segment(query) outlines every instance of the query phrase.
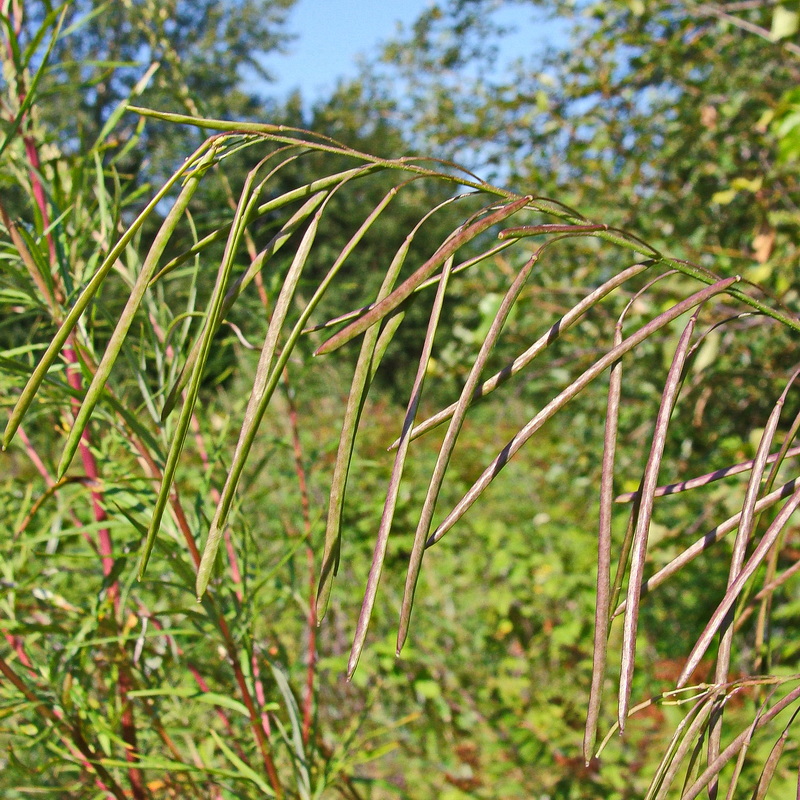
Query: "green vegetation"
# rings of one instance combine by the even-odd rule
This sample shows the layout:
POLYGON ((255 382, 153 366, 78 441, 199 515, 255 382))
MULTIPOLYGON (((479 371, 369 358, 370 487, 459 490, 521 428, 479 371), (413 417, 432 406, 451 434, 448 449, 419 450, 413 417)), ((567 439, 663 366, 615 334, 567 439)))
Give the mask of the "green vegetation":
POLYGON ((793 796, 794 715, 800 707, 796 506, 797 363, 798 99, 800 15, 788 4, 752 2, 684 8, 668 2, 539 3, 456 0, 425 13, 406 40, 387 46, 379 75, 344 87, 305 117, 296 97, 282 107, 241 91, 240 73, 284 40, 287 2, 4 4, 1 11, 4 75, 0 216, 0 396, 6 415, 0 505, 7 532, 1 558, 0 785, 4 797, 226 798, 620 797, 793 796), (574 38, 508 77, 493 61, 503 41, 496 8, 550 15, 574 38), (445 159, 464 160, 487 181, 445 159))

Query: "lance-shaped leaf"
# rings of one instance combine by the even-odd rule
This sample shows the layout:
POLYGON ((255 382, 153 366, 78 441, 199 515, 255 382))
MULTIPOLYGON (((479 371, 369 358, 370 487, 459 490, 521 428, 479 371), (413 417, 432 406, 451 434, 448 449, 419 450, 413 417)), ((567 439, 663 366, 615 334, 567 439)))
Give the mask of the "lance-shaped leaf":
POLYGON ((355 239, 346 246, 341 258, 337 258, 305 307, 283 346, 280 355, 275 359, 280 334, 302 273, 314 243, 320 222, 328 203, 333 196, 332 191, 318 210, 305 233, 285 278, 271 317, 256 374, 256 378, 229 471, 208 535, 197 577, 196 588, 198 597, 202 596, 208 584, 219 544, 243 469, 248 458, 259 426, 285 367, 308 319, 357 243, 355 239))
POLYGON ((317 349, 316 355, 328 353, 337 349, 382 319, 408 298, 420 284, 428 278, 464 245, 485 231, 524 208, 531 198, 526 196, 502 206, 497 210, 477 220, 451 237, 412 275, 387 297, 363 316, 332 337, 317 349))
POLYGON ((80 438, 99 399, 106 386, 110 373, 123 345, 159 260, 199 185, 204 172, 215 160, 215 152, 212 148, 199 162, 196 171, 191 174, 160 228, 132 288, 128 299, 93 377, 66 441, 58 468, 58 477, 63 476, 72 460, 80 442, 80 438))
MULTIPOLYGON (((223 299, 216 325, 215 332, 241 293, 268 261, 279 251, 292 235, 314 212, 329 194, 325 192, 320 192, 309 199, 281 228, 268 244, 251 263, 246 271, 234 283, 226 293, 223 299)), ((198 358, 203 339, 198 338, 191 350, 178 376, 167 395, 161 415, 162 421, 166 420, 174 408, 198 358)))
POLYGON ((376 596, 392 523, 412 430, 431 356, 435 335, 439 323, 450 272, 454 258, 452 254, 444 263, 442 277, 437 289, 424 340, 418 368, 412 388, 388 488, 376 541, 364 596, 348 663, 348 677, 353 675, 363 648, 376 596))
POLYGON ((245 181, 213 289, 209 300, 201 333, 199 352, 191 373, 185 397, 185 401, 177 420, 162 474, 161 482, 154 506, 147 537, 143 546, 138 571, 140 581, 144 575, 172 488, 175 475, 199 392, 202 374, 210 352, 214 335, 216 331, 227 284, 244 231, 248 214, 257 198, 252 192, 254 182, 262 164, 258 164, 249 172, 245 181))
MULTIPOLYGON (((38 65, 34 74, 30 77, 13 120, 5 125, 6 134, 0 146, 0 156, 5 151, 9 144, 17 138, 22 121, 33 105, 39 98, 37 91, 38 85, 44 75, 48 72, 50 57, 59 38, 67 10, 67 5, 65 4, 49 11, 44 18, 38 30, 26 50, 24 59, 20 59, 20 53, 16 50, 17 36, 14 34, 5 36, 5 45, 12 45, 16 69, 22 74, 24 68, 21 61, 30 66, 33 60, 33 55, 38 49, 40 41, 52 26, 52 31, 48 45, 43 53, 36 53, 38 65)), ((4 8, 4 13, 0 18, 4 26, 12 27, 12 20, 8 10, 4 8)))
POLYGON ((706 301, 711 297, 724 291, 741 279, 736 276, 718 282, 692 295, 656 317, 597 361, 530 420, 487 467, 478 479, 431 536, 428 541, 429 546, 434 544, 458 521, 513 456, 544 423, 582 391, 590 383, 623 355, 633 349, 655 332, 694 307, 706 301))
POLYGON ((257 772, 238 756, 230 746, 228 746, 218 733, 211 727, 209 731, 216 744, 235 768, 237 777, 248 780, 256 786, 268 797, 275 797, 276 793, 262 777, 257 772))

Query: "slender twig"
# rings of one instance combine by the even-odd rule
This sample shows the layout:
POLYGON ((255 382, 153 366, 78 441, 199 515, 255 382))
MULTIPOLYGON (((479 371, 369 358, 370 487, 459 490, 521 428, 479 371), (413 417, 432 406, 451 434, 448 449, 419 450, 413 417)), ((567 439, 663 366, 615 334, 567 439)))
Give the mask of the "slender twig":
POLYGON ((778 42, 773 38, 770 31, 750 21, 729 13, 724 8, 711 3, 705 3, 699 5, 694 9, 695 13, 706 16, 713 16, 732 25, 769 41, 783 46, 795 56, 800 56, 800 47, 792 42, 781 40, 778 42))

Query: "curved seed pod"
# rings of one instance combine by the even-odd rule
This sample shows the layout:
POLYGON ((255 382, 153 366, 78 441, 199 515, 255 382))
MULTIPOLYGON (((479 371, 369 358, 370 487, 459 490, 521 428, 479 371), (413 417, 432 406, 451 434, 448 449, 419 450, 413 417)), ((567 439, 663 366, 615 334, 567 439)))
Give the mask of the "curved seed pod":
POLYGON ((767 711, 761 713, 751 725, 737 736, 708 766, 692 785, 683 794, 681 800, 695 800, 719 773, 728 761, 739 753, 752 737, 753 733, 767 724, 786 708, 800 699, 800 687, 793 690, 767 711))
MULTIPOLYGON (((767 459, 777 428, 787 393, 798 373, 795 372, 776 403, 768 419, 759 443, 742 505, 742 512, 731 558, 728 581, 728 587, 732 584, 741 570, 749 543, 753 535, 757 519, 755 508, 767 459)), ((715 683, 720 684, 728 680, 734 630, 732 610, 728 612, 720 627, 720 642, 718 648, 715 672, 715 683)), ((713 760, 720 752, 722 716, 723 710, 720 705, 718 712, 714 715, 709 733, 709 760, 713 760)), ((716 796, 716 780, 710 783, 710 793, 716 796)))
MULTIPOLYGON (((622 363, 621 359, 611 366, 607 403, 601 478, 598 532, 598 546, 592 676, 583 744, 584 761, 589 764, 594 749, 602 699, 602 688, 605 676, 610 618, 611 593, 610 576, 611 563, 613 482, 622 378, 622 363)), ((613 346, 618 346, 622 340, 621 324, 615 327, 613 346)))
POLYGON ((525 207, 531 199, 528 195, 502 206, 497 210, 479 219, 447 240, 428 261, 387 297, 363 316, 332 337, 317 349, 316 355, 332 352, 378 322, 410 296, 417 287, 427 279, 462 246, 471 241, 477 236, 525 207))
MULTIPOLYGON (((741 516, 740 511, 714 528, 681 553, 664 567, 642 583, 641 596, 644 596, 657 588, 684 566, 738 527, 741 516)), ((755 508, 757 514, 781 500, 792 495, 796 488, 800 487, 800 479, 794 479, 789 481, 757 502, 755 508)), ((625 611, 626 604, 624 600, 613 612, 612 618, 625 611)))
POLYGON ((461 518, 508 461, 544 423, 582 391, 585 387, 623 355, 633 349, 655 332, 697 305, 726 290, 741 279, 736 276, 718 282, 692 295, 656 317, 601 358, 540 411, 507 445, 501 452, 486 468, 480 477, 429 538, 428 545, 434 544, 461 518))
MULTIPOLYGON (((292 235, 311 215, 328 196, 328 192, 322 191, 313 196, 287 221, 264 249, 253 260, 246 271, 225 294, 218 317, 217 328, 223 320, 241 292, 273 256, 279 251, 292 235)), ((201 336, 195 342, 179 374, 167 394, 161 414, 162 422, 166 420, 174 408, 188 380, 198 356, 202 342, 201 336)))
MULTIPOLYGON (((392 336, 403 317, 402 312, 390 317, 382 333, 376 325, 366 331, 354 372, 344 416, 329 494, 329 503, 325 538, 316 603, 317 623, 322 624, 339 561, 342 513, 345 493, 356 434, 365 397, 372 379, 392 336)), ((377 303, 389 295, 405 262, 409 249, 421 226, 435 213, 456 199, 451 198, 424 215, 407 236, 395 254, 378 292, 377 303)), ((401 187, 394 187, 384 200, 384 208, 401 187)))
MULTIPOLYGON (((727 467, 718 469, 700 476, 683 481, 658 487, 655 492, 655 497, 663 497, 701 487, 721 479, 749 471, 753 468, 755 460, 749 460, 727 467)), ((768 455, 765 464, 775 464, 787 458, 800 455, 800 445, 768 455)), ((627 503, 632 501, 637 497, 638 492, 627 492, 614 498, 614 503, 627 503)))
POLYGON ((453 255, 445 262, 441 281, 438 286, 426 333, 417 373, 412 388, 403 426, 403 431, 395 459, 373 554, 373 559, 367 581, 367 585, 348 663, 347 673, 350 678, 355 670, 363 647, 376 596, 395 508, 410 439, 410 434, 421 396, 422 389, 430 360, 435 336, 441 313, 453 260, 453 255))
POLYGON ((767 530, 756 548, 734 582, 733 582, 696 643, 677 682, 678 687, 684 686, 708 648, 714 636, 748 580, 760 565, 791 516, 800 504, 800 489, 796 489, 792 496, 783 507, 767 530))
MULTIPOLYGON (((473 403, 485 397, 509 379, 523 370, 542 352, 572 326, 590 309, 605 297, 628 280, 651 266, 653 261, 633 265, 607 281, 588 295, 550 327, 532 346, 497 373, 476 388, 471 401, 473 403)), ((412 432, 412 439, 415 439, 452 417, 456 404, 454 403, 416 426, 412 432)), ((397 445, 396 441, 388 449, 394 449, 397 445)))
POLYGON ((683 380, 685 363, 699 310, 698 308, 688 322, 678 342, 666 380, 656 421, 651 448, 642 479, 640 507, 633 538, 626 611, 624 622, 618 714, 620 730, 624 730, 630 699, 635 659, 641 582, 644 570, 649 532, 652 515, 655 490, 670 419, 683 380))

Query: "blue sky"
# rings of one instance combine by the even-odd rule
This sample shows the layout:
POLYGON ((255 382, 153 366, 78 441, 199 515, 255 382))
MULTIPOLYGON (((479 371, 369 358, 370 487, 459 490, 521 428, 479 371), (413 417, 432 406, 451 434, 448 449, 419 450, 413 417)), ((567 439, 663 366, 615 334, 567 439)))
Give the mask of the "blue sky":
POLYGON ((288 28, 299 37, 290 44, 288 54, 281 56, 271 56, 264 62, 278 80, 274 87, 280 96, 299 88, 306 102, 321 99, 333 89, 339 77, 354 77, 357 73, 357 59, 360 54, 376 55, 380 41, 387 41, 396 33, 398 21, 408 26, 431 4, 431 0, 299 0, 289 14, 288 28))
MULTIPOLYGON (((306 103, 312 103, 329 95, 339 78, 355 77, 358 71, 357 62, 359 55, 374 57, 379 53, 379 44, 392 38, 397 32, 399 24, 409 27, 424 9, 434 4, 434 0, 299 0, 289 13, 288 29, 298 37, 288 45, 288 54, 267 56, 264 62, 278 81, 269 87, 269 94, 283 97, 295 89, 299 89, 306 103)), ((509 59, 535 52, 550 40, 558 39, 558 24, 551 21, 543 24, 535 19, 535 9, 524 15, 518 6, 502 10, 495 19, 518 28, 516 34, 504 38, 504 57, 509 59)))

